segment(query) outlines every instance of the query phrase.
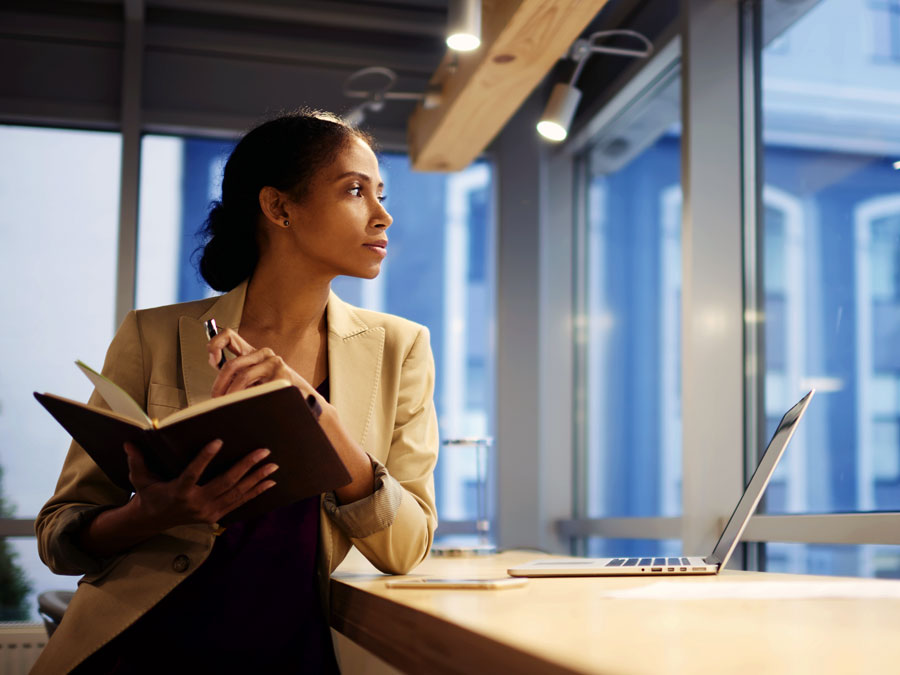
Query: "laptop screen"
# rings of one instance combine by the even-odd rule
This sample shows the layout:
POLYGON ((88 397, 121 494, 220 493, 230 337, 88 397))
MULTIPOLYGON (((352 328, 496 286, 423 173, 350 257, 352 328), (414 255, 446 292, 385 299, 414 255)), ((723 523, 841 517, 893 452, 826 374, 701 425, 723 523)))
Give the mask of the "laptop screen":
POLYGON ((711 555, 705 560, 710 564, 720 563, 724 567, 731 555, 759 501, 786 447, 795 430, 798 422, 814 393, 813 389, 784 415, 765 451, 743 495, 735 509, 711 555))

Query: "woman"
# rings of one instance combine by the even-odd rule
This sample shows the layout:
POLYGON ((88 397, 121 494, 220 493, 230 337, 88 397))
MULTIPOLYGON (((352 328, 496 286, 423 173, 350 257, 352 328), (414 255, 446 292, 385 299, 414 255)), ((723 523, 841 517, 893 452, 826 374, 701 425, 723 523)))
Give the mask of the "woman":
MULTIPOLYGON (((265 462, 266 448, 251 452, 222 477, 198 487, 197 479, 221 445, 212 438, 179 478, 163 483, 148 471, 137 448, 125 445, 134 495, 115 487, 75 442, 70 448, 54 495, 39 514, 36 526, 41 558, 57 574, 85 574, 62 622, 34 668, 35 673, 251 672, 280 673, 337 671, 325 614, 329 576, 354 544, 379 570, 405 574, 428 554, 436 524, 432 475, 437 453, 437 429, 433 400, 433 363, 427 329, 396 317, 349 307, 330 291, 330 281, 339 274, 374 279, 385 256, 391 216, 385 211, 378 163, 368 137, 330 114, 305 111, 277 118, 251 131, 237 144, 225 167, 221 201, 211 209, 200 269, 210 286, 226 293, 217 298, 129 313, 109 348, 103 372, 144 406, 150 416, 160 418, 189 404, 279 378, 289 379, 305 395, 314 395, 322 407, 320 423, 351 473, 352 482, 338 490, 220 529, 217 520, 278 481, 277 466, 265 462), (224 330, 207 343, 203 323, 213 317, 224 330), (219 371, 220 357, 228 351, 230 358, 219 371)), ((95 392, 91 404, 104 405, 95 392)))

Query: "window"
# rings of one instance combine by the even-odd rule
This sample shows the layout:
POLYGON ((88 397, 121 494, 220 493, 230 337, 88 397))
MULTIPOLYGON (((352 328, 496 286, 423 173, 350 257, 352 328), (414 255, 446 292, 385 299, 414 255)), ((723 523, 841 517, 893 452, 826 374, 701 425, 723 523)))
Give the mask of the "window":
MULTIPOLYGON (((584 394, 584 440, 585 472, 583 483, 585 516, 591 518, 679 516, 681 511, 680 319, 681 269, 681 215, 679 103, 680 78, 675 74, 662 83, 596 136, 584 160, 587 184, 581 284, 584 289, 581 305, 587 336, 581 357, 584 366, 576 368, 576 384, 584 394)), ((633 539, 615 552, 621 556, 638 547, 643 554, 665 553, 665 542, 655 545, 633 539)), ((592 555, 606 551, 608 541, 591 539, 587 548, 592 555)))
POLYGON ((868 577, 894 579, 900 578, 900 546, 803 544, 774 543, 766 545, 766 571, 782 573, 795 573, 800 572, 812 574, 868 577))
MULTIPOLYGON (((765 408, 769 432, 787 406, 813 385, 819 392, 769 488, 765 508, 770 514, 888 511, 900 509, 900 359, 896 357, 900 336, 900 192, 890 152, 900 151, 900 125, 894 84, 900 77, 900 63, 873 62, 869 54, 885 52, 883 35, 869 31, 867 23, 883 10, 878 26, 889 32, 895 28, 898 6, 895 1, 823 0, 785 27, 780 36, 800 48, 784 52, 772 41, 762 52, 762 83, 764 194, 762 275, 765 289, 765 408)), ((898 556, 877 547, 767 544, 765 558, 769 570, 891 576, 900 573, 898 556)), ((783 8, 774 1, 764 3, 765 25, 778 25, 783 8)), ((892 32, 888 56, 894 59, 895 37, 892 32)))
MULTIPOLYGON (((871 6, 894 7, 879 0, 821 0, 802 4, 766 0, 733 7, 737 33, 706 41, 707 8, 686 6, 681 37, 617 84, 603 108, 581 127, 576 193, 581 222, 575 253, 576 270, 574 518, 560 522, 578 552, 619 554, 647 549, 641 544, 611 546, 597 535, 653 538, 661 548, 680 533, 688 549, 705 540, 737 500, 740 476, 750 476, 760 451, 785 411, 813 386, 819 391, 768 489, 761 512, 773 517, 756 519, 747 532, 754 542, 733 564, 780 571, 891 576, 899 573, 894 528, 900 509, 900 221, 900 111, 894 82, 900 81, 900 63, 872 60, 871 6), (665 93, 681 70, 690 102, 665 93), (681 162, 684 168, 689 225, 681 234, 681 162), (666 125, 657 113, 668 98, 671 107, 666 125), (760 55, 745 49, 761 36, 760 55), (668 141, 672 165, 659 159, 668 141), (681 448, 682 428, 692 446, 681 448), (681 255, 693 265, 681 273, 681 255), (682 323, 689 343, 680 346, 682 323), (584 128, 595 134, 583 142, 584 128), (733 272, 743 268, 742 284, 733 272)), ((716 17, 724 31, 725 6, 716 17)))
POLYGON ((219 198, 224 164, 234 145, 233 141, 171 136, 145 135, 142 140, 136 295, 136 308, 144 308, 197 299, 214 294, 200 276, 193 261, 195 252, 202 241, 202 232, 211 201, 219 198))
POLYGON ((892 195, 880 196, 867 200, 857 206, 854 215, 857 237, 857 302, 862 307, 858 331, 860 343, 860 430, 859 437, 864 461, 871 474, 866 497, 874 503, 874 510, 900 508, 900 439, 898 433, 900 418, 900 402, 897 395, 900 387, 900 360, 897 356, 897 340, 900 336, 900 192, 892 195))
MULTIPOLYGON (((0 465, 3 471, 0 493, 19 518, 34 517, 53 491, 70 439, 34 400, 31 391, 45 391, 84 401, 91 393, 91 385, 72 363, 76 357, 99 367, 113 334, 118 232, 118 207, 121 142, 119 134, 58 129, 0 126, 0 145, 5 160, 0 164, 0 263, 8 292, 0 293, 0 312, 9 323, 0 334, 5 359, 0 378, 0 465)), ((38 559, 34 538, 12 538, 4 542, 31 586, 31 593, 16 606, 0 608, 0 619, 36 619, 36 593, 75 585, 75 579, 56 577, 38 559)))
POLYGON ((872 53, 876 62, 900 62, 900 0, 869 0, 870 25, 872 32, 872 53))

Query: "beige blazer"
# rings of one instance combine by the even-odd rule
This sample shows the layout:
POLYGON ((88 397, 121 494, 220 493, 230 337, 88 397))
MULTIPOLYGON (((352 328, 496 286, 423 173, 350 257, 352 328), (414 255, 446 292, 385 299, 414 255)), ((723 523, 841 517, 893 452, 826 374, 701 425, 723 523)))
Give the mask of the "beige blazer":
MULTIPOLYGON (((433 398, 434 368, 427 329, 399 317, 353 308, 331 293, 327 307, 330 400, 350 434, 372 458, 376 471, 376 491, 372 497, 339 508, 331 495, 323 495, 320 534, 320 582, 326 603, 329 577, 353 544, 378 568, 387 573, 405 573, 422 561, 429 551, 437 522, 432 473, 437 458, 438 434, 433 398)), ((72 443, 54 494, 35 520, 40 557, 55 573, 84 575, 60 625, 45 648, 31 673, 65 674, 139 618, 203 562, 214 544, 213 526, 203 525, 181 526, 165 532, 112 559, 96 560, 77 548, 77 531, 98 509, 125 503, 131 496, 110 482, 78 444, 72 443)), ((209 366, 204 321, 214 317, 220 327, 239 329, 247 283, 217 298, 128 313, 108 351, 103 372, 126 390, 153 417, 161 418, 176 410, 209 398, 216 371, 209 366)), ((106 405, 96 393, 91 398, 92 405, 106 405)))

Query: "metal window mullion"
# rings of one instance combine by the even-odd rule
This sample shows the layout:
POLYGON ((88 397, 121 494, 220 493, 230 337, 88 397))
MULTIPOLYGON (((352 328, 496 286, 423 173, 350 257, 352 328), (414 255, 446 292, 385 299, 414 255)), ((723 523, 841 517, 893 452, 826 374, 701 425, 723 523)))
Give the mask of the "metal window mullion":
POLYGON ((681 532, 681 518, 675 517, 614 517, 610 518, 578 518, 557 521, 556 529, 561 537, 567 537, 574 542, 583 542, 590 537, 599 537, 621 539, 648 539, 652 540, 673 539, 679 539, 681 532))
POLYGON ((28 518, 0 518, 0 539, 8 537, 35 537, 35 520, 28 518))
MULTIPOLYGON (((871 545, 900 546, 900 512, 886 513, 840 513, 803 515, 753 515, 742 537, 742 542, 840 545, 871 545)), ((594 536, 627 539, 673 539, 678 537, 682 526, 680 518, 652 517, 618 518, 576 518, 556 521, 556 528, 560 536, 576 540, 594 536)), ((690 554, 702 553, 704 549, 685 547, 684 552, 690 554)), ((720 532, 725 527, 725 521, 723 517, 716 524, 720 532)))
POLYGON ((558 272, 571 269, 578 207, 572 197, 584 186, 578 185, 573 157, 562 147, 553 152, 549 152, 541 169, 542 189, 539 252, 540 286, 539 308, 540 354, 539 367, 541 424, 539 443, 542 466, 540 473, 541 517, 539 545, 542 549, 557 552, 569 552, 570 541, 557 536, 552 526, 558 519, 572 517, 575 485, 573 481, 574 469, 577 454, 573 449, 577 430, 566 422, 572 419, 575 370, 573 348, 574 285, 571 275, 558 272))
POLYGON ((742 538, 747 542, 780 542, 814 544, 861 545, 900 545, 900 513, 843 513, 839 514, 805 515, 757 515, 752 518, 742 538))
MULTIPOLYGON (((587 236, 587 201, 589 174, 589 152, 584 152, 575 159, 574 184, 575 223, 573 241, 573 316, 572 327, 573 349, 573 414, 572 513, 577 520, 587 518, 588 470, 588 449, 587 424, 588 414, 589 330, 587 274, 588 255, 587 236)), ((571 554, 584 555, 586 551, 586 536, 571 539, 571 554)))
MULTIPOLYGON (((765 406, 765 331, 764 230, 762 200, 763 172, 762 156, 761 115, 761 3, 757 0, 742 0, 740 21, 741 49, 740 57, 741 75, 741 148, 743 217, 744 325, 745 392, 744 397, 745 448, 743 481, 746 485, 756 468, 765 438, 766 421, 765 406)), ((758 570, 764 563, 764 547, 747 546, 745 550, 745 567, 758 570)))
POLYGON ((710 550, 720 530, 717 524, 731 513, 743 486, 744 408, 745 387, 744 368, 742 181, 740 121, 741 111, 740 9, 737 3, 718 0, 686 0, 682 5, 682 183, 684 192, 682 237, 683 285, 682 308, 683 513, 682 524, 684 550, 710 550))
POLYGON ((134 306, 136 279, 137 236, 142 114, 141 108, 144 26, 144 0, 126 0, 122 60, 121 111, 121 166, 116 294, 115 299, 115 322, 117 327, 134 306))
POLYGON ((508 123, 495 142, 497 194, 497 254, 496 325, 497 352, 496 423, 497 442, 495 451, 498 498, 496 519, 498 545, 502 547, 533 546, 542 539, 541 452, 550 452, 539 447, 541 429, 539 368, 522 366, 538 363, 540 358, 539 275, 546 272, 540 269, 540 221, 544 208, 539 202, 543 197, 540 184, 544 151, 534 132, 533 121, 540 113, 542 101, 533 95, 508 123), (522 194, 533 195, 531 199, 523 199, 522 194))
POLYGON ((452 520, 447 520, 441 519, 436 532, 436 536, 461 535, 479 535, 483 533, 479 528, 479 521, 474 519, 452 520))

